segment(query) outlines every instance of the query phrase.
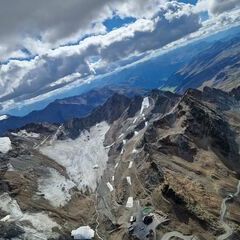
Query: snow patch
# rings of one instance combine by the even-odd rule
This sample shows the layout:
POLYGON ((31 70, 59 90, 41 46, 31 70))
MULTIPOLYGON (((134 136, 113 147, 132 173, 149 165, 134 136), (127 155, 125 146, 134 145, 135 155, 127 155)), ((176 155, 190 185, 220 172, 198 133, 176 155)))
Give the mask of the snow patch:
POLYGON ((131 182, 131 178, 132 177, 128 176, 126 178, 129 185, 133 184, 131 182))
POLYGON ((53 236, 52 237, 56 234, 52 233, 52 228, 56 227, 60 228, 60 226, 46 215, 47 214, 41 213, 26 213, 21 220, 22 221, 30 221, 34 229, 44 237, 44 239, 50 239, 46 237, 49 236, 53 236))
POLYGON ((115 176, 112 176, 112 182, 114 182, 115 178, 115 176))
POLYGON ((128 168, 131 169, 133 164, 133 161, 130 161, 128 168))
POLYGON ((72 230, 71 235, 74 239, 91 239, 93 238, 95 233, 94 230, 93 230, 88 226, 83 226, 75 230, 72 230))
POLYGON ((140 114, 143 114, 143 111, 148 108, 149 108, 150 104, 149 97, 145 97, 143 100, 140 112, 140 114))
POLYGON ((138 131, 134 131, 134 136, 137 136, 139 132, 138 131))
POLYGON ((0 207, 3 211, 7 212, 10 216, 10 218, 9 219, 14 221, 15 220, 21 219, 23 216, 23 214, 16 200, 14 200, 10 197, 8 193, 5 193, 0 196, 0 207))
POLYGON ((39 149, 43 154, 53 159, 58 163, 65 167, 68 174, 71 180, 76 184, 79 189, 83 189, 85 190, 87 186, 94 191, 96 189, 97 183, 104 171, 108 158, 108 153, 109 149, 105 149, 103 144, 105 139, 105 135, 109 129, 109 125, 105 122, 101 122, 98 126, 93 126, 89 131, 83 131, 78 138, 73 140, 69 139, 61 141, 59 140, 55 141, 52 146, 43 146, 39 149), (97 170, 92 168, 97 165, 100 167, 97 170))
POLYGON ((134 148, 132 152, 134 154, 138 153, 138 150, 134 148))
POLYGON ((10 217, 12 216, 8 215, 6 216, 0 220, 2 222, 7 222, 12 218, 10 217))
POLYGON ((145 122, 145 127, 149 126, 148 125, 148 121, 145 122))
POLYGON ((1 115, 0 117, 0 121, 2 121, 8 119, 8 116, 6 115, 1 115))
POLYGON ((47 214, 43 213, 28 213, 30 212, 23 213, 20 208, 16 200, 12 199, 9 195, 8 193, 5 193, 0 196, 0 209, 8 213, 9 214, 0 221, 5 221, 7 222, 12 221, 17 221, 19 226, 21 226, 24 230, 25 231, 24 235, 24 239, 34 239, 36 238, 32 238, 37 236, 41 239, 42 239, 46 240, 50 238, 57 237, 57 234, 52 232, 52 228, 56 227, 60 228, 60 226, 51 219, 47 214), (27 226, 24 222, 25 221, 29 221, 32 225, 31 227, 27 226))
POLYGON ((12 164, 10 163, 8 163, 7 166, 8 170, 6 170, 10 172, 11 171, 15 171, 15 170, 12 164))
POLYGON ((114 189, 111 183, 109 182, 108 181, 107 185, 110 191, 110 192, 114 191, 114 189))
POLYGON ((119 163, 116 163, 115 167, 114 168, 116 169, 118 167, 119 163))
POLYGON ((129 197, 126 204, 126 208, 132 208, 133 206, 133 197, 129 197))
POLYGON ((0 140, 0 152, 4 153, 5 154, 10 150, 12 149, 11 142, 10 138, 8 137, 1 137, 0 140))
POLYGON ((59 207, 63 206, 72 199, 71 198, 70 190, 75 186, 76 186, 75 183, 67 179, 63 176, 57 171, 55 169, 49 168, 49 176, 47 177, 42 177, 38 179, 38 191, 42 194, 44 194, 44 198, 48 200, 51 204, 51 205, 55 207, 59 207))

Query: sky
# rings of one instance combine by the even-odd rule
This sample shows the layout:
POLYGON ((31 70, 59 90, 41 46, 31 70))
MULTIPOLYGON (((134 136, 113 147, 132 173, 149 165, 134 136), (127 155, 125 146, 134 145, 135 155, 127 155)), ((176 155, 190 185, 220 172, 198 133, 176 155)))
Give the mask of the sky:
POLYGON ((70 0, 66 1, 54 0, 0 0, 1 5, 0 14, 0 114, 7 113, 31 104, 37 104, 47 98, 53 99, 60 93, 64 93, 77 86, 85 85, 105 74, 109 74, 129 65, 136 64, 142 58, 149 54, 153 55, 161 49, 176 47, 193 39, 198 39, 230 27, 240 24, 240 0, 234 0, 130 0, 70 0))

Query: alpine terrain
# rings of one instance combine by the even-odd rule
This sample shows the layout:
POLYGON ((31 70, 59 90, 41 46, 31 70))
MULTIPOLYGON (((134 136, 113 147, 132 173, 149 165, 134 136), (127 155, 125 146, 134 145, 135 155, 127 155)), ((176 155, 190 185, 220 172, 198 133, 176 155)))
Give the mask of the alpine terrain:
POLYGON ((95 108, 84 118, 74 118, 61 124, 39 123, 31 123, 21 128, 7 132, 0 140, 1 181, 0 190, 0 239, 83 239, 101 239, 118 240, 137 239, 141 240, 154 239, 168 240, 172 239, 197 240, 211 240, 240 239, 240 126, 240 87, 227 92, 205 86, 202 91, 190 89, 181 95, 157 90, 150 91, 144 95, 126 96, 116 92, 101 105, 95 108))

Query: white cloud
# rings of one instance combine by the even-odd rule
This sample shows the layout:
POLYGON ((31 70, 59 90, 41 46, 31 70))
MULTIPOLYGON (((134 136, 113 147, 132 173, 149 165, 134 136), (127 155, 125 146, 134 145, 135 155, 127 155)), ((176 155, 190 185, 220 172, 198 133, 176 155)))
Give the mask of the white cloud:
POLYGON ((218 15, 227 11, 229 11, 237 8, 240 7, 240 1, 238 0, 199 0, 197 4, 196 5, 196 10, 199 11, 207 11, 211 14, 214 15, 218 15))
POLYGON ((0 75, 0 82, 1 86, 0 93, 0 100, 3 101, 14 99, 18 101, 34 97, 63 86, 76 80, 80 77, 86 77, 92 74, 93 70, 89 62, 93 57, 97 57, 102 64, 98 64, 102 69, 94 69, 94 74, 101 70, 108 71, 113 65, 118 66, 118 62, 135 55, 160 48, 165 45, 199 29, 201 26, 197 15, 191 12, 191 7, 175 2, 160 5, 159 12, 151 19, 146 19, 142 18, 131 24, 112 31, 104 35, 91 36, 83 40, 78 44, 74 45, 59 47, 53 50, 48 50, 40 41, 32 45, 31 48, 36 48, 45 54, 40 55, 29 61, 11 61, 3 66, 0 75))
POLYGON ((1 33, 0 38, 1 46, 5 47, 0 49, 1 62, 7 60, 10 53, 12 56, 15 51, 26 47, 32 54, 41 54, 44 48, 55 48, 66 43, 77 41, 86 35, 93 34, 103 34, 106 30, 102 22, 106 19, 112 17, 114 12, 122 16, 132 16, 140 18, 154 15, 160 4, 169 0, 100 0, 87 0, 89 1, 75 0, 62 1, 56 0, 43 0, 39 1, 25 0, 20 2, 17 0, 0 0, 1 7, 0 10, 0 27, 1 33))

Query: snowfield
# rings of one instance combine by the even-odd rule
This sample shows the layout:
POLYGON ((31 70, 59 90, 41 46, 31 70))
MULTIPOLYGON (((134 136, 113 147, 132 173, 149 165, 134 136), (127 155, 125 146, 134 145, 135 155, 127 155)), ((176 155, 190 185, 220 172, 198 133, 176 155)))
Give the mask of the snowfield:
POLYGON ((104 144, 105 135, 110 127, 106 122, 102 122, 97 125, 92 127, 89 132, 84 130, 79 137, 74 140, 70 139, 62 141, 58 140, 49 146, 43 146, 39 149, 43 154, 51 158, 61 165, 65 167, 69 177, 76 185, 79 189, 86 190, 86 186, 93 191, 96 190, 97 182, 102 175, 107 163, 108 157, 108 153, 109 149, 104 148, 103 142, 104 144), (98 168, 93 169, 97 164, 98 168))
POLYGON ((1 137, 0 140, 0 152, 4 153, 4 154, 8 152, 8 151, 12 149, 11 143, 11 139, 10 141, 9 137, 1 137))
POLYGON ((63 176, 57 171, 55 169, 49 168, 49 175, 48 177, 42 176, 42 177, 38 179, 38 191, 42 194, 44 194, 44 198, 48 200, 51 204, 51 205, 55 207, 59 207, 63 206, 68 202, 71 200, 71 196, 70 191, 75 185, 76 187, 75 183, 68 179, 67 179, 63 176))

